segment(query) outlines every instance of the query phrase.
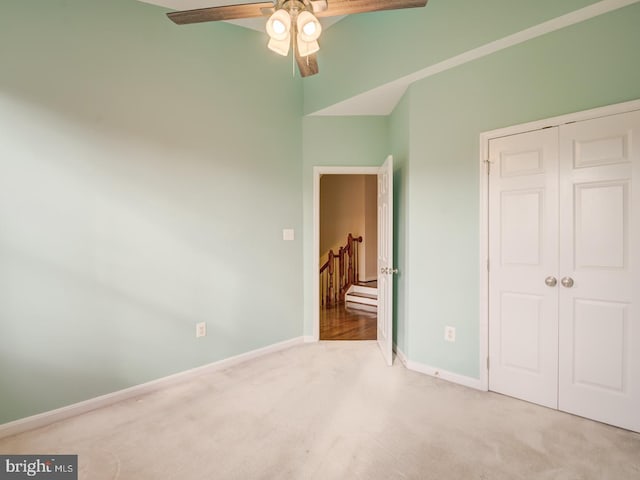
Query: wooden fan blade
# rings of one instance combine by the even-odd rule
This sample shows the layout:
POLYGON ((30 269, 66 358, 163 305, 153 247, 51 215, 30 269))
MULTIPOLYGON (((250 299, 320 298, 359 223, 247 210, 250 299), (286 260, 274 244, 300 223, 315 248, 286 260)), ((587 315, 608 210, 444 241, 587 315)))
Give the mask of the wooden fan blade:
POLYGON ((218 21, 259 17, 263 16, 262 8, 273 8, 273 2, 262 2, 260 3, 255 3, 232 5, 197 9, 193 10, 181 11, 167 13, 167 16, 175 23, 180 25, 214 21, 218 21))
POLYGON ((312 8, 312 11, 315 13, 326 10, 328 8, 328 4, 327 0, 310 0, 309 2, 312 8))
POLYGON ((424 7, 428 0, 328 0, 328 8, 322 11, 314 12, 315 17, 327 17, 378 11, 411 8, 424 7))
POLYGON ((316 54, 312 54, 305 57, 299 56, 296 51, 296 60, 301 77, 306 77, 314 75, 320 72, 319 71, 316 54))

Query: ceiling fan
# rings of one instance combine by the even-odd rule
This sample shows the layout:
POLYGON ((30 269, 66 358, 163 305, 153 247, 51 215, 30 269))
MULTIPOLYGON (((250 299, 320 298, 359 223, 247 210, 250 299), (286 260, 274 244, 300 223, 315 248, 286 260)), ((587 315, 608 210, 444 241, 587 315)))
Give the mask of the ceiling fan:
POLYGON ((292 46, 301 77, 306 77, 319 73, 316 53, 319 49, 318 41, 322 28, 317 18, 386 10, 424 7, 428 0, 275 0, 271 2, 262 2, 203 8, 192 10, 171 12, 166 15, 175 23, 180 25, 214 21, 220 21, 267 16, 266 30, 270 38, 268 48, 277 53, 286 56, 292 46))

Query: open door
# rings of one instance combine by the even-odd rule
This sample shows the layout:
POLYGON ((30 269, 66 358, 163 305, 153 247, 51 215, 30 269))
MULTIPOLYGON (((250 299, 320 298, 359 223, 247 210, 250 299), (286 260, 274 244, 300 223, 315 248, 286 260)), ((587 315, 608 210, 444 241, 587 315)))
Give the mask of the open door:
POLYGON ((377 222, 378 226, 378 256, 377 265, 378 269, 377 280, 378 294, 377 317, 377 341, 385 359, 388 365, 392 365, 393 359, 392 345, 393 325, 393 274, 398 272, 393 267, 393 157, 389 155, 378 171, 378 196, 377 200, 378 208, 377 222))

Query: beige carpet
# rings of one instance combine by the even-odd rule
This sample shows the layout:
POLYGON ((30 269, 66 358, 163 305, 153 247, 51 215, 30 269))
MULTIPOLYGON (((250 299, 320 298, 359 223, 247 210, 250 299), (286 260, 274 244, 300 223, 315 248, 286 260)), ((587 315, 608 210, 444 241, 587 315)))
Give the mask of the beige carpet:
POLYGON ((640 435, 492 393, 479 392, 406 370, 400 363, 386 368, 374 342, 329 342, 299 346, 193 380, 149 395, 76 417, 35 431, 0 440, 0 453, 79 453, 81 480, 121 479, 403 479, 577 479, 640 479, 640 435))

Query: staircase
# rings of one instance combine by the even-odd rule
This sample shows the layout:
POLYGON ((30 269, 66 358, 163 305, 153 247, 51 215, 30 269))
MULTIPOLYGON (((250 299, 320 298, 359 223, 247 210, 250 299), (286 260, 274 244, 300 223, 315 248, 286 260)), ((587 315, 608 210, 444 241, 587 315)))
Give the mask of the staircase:
POLYGON ((321 306, 330 307, 344 302, 346 308, 373 312, 377 312, 378 295, 377 290, 377 281, 367 282, 360 282, 358 274, 359 264, 358 246, 363 240, 362 236, 357 237, 348 233, 345 245, 340 247, 337 254, 332 250, 328 251, 327 260, 320 268, 320 288, 321 306))
POLYGON ((341 246, 337 254, 332 250, 329 251, 327 260, 320 269, 320 284, 321 306, 331 306, 342 302, 346 293, 351 286, 358 283, 358 245, 363 241, 362 236, 355 237, 351 234, 348 234, 345 246, 341 246))
POLYGON ((377 312, 377 301, 378 297, 377 292, 377 287, 360 284, 351 285, 348 289, 345 296, 345 304, 346 308, 361 310, 372 312, 377 312))

